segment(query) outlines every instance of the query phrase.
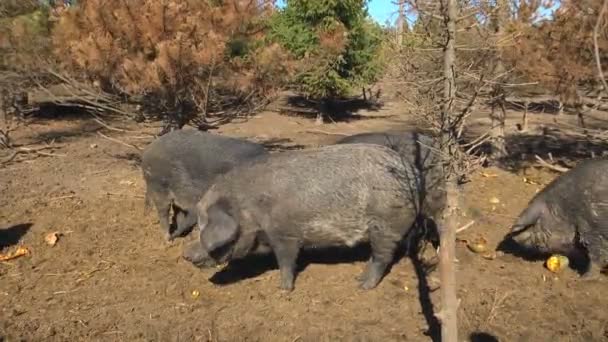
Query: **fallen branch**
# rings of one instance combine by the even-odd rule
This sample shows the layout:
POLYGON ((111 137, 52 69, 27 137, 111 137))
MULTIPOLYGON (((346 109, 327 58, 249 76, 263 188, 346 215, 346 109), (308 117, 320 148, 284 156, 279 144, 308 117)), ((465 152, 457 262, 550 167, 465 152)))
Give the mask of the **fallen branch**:
POLYGON ((116 196, 120 197, 122 196, 127 197, 142 198, 142 199, 146 197, 142 195, 127 194, 121 193, 106 192, 106 195, 111 196, 116 196))
POLYGON ((535 155, 535 157, 540 164, 545 167, 558 172, 563 173, 564 173, 570 170, 567 168, 562 167, 550 164, 537 155, 535 155))
POLYGON ((323 134, 328 135, 347 136, 351 136, 348 134, 335 132, 331 132, 320 130, 316 130, 312 129, 310 130, 305 130, 304 132, 308 133, 323 134))
POLYGON ((139 151, 142 151, 142 149, 136 146, 122 141, 114 138, 109 137, 100 132, 97 132, 97 134, 103 138, 122 145, 133 148, 139 151))
POLYGON ((0 164, 10 163, 16 157, 21 154, 34 154, 43 156, 58 157, 67 157, 63 154, 56 154, 52 153, 42 152, 42 150, 49 149, 54 149, 59 147, 57 146, 41 146, 43 147, 30 148, 26 147, 22 147, 14 148, 9 156, 1 160, 0 159, 0 164))
POLYGON ((127 130, 121 129, 110 126, 107 124, 105 122, 95 115, 91 114, 94 116, 93 122, 94 121, 106 128, 113 131, 122 132, 130 132, 127 130))
POLYGON ((76 197, 76 195, 66 195, 64 196, 54 197, 49 199, 48 201, 52 201, 64 199, 68 199, 76 197))

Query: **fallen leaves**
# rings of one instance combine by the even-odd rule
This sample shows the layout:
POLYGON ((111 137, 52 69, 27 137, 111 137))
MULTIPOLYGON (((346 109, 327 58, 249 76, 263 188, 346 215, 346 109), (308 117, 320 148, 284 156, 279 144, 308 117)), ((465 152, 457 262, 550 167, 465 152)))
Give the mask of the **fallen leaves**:
POLYGON ((487 260, 493 260, 498 257, 503 255, 503 252, 499 251, 492 250, 488 248, 488 241, 484 237, 480 236, 472 240, 462 239, 457 239, 457 241, 465 243, 468 249, 473 252, 480 255, 483 258, 487 260))
POLYGON ((482 177, 487 178, 491 178, 498 177, 498 175, 496 174, 492 174, 484 172, 482 172, 480 173, 482 177))
POLYGON ((7 261, 23 256, 27 255, 30 253, 28 249, 27 248, 23 246, 19 246, 15 251, 8 253, 4 254, 0 254, 0 261, 7 261))
POLYGON ((467 241, 467 247, 472 251, 479 254, 487 252, 487 241, 484 237, 479 237, 473 240, 467 241))
POLYGON ((528 184, 535 185, 540 185, 540 183, 536 181, 526 177, 523 177, 523 182, 528 184))
POLYGON ((59 238, 60 234, 59 232, 52 232, 45 235, 44 240, 47 244, 51 246, 55 246, 59 238))

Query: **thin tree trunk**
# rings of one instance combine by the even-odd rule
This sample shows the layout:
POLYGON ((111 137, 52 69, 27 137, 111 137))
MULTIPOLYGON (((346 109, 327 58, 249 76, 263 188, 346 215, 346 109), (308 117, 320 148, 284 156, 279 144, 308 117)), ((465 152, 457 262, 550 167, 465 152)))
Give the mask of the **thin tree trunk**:
POLYGON ((528 117, 529 103, 530 102, 526 101, 524 103, 524 111, 522 119, 521 131, 526 132, 528 129, 528 117))
MULTIPOLYGON (((492 156, 495 158, 501 158, 506 155, 505 138, 505 121, 506 117, 505 102, 505 92, 504 88, 500 83, 506 71, 499 48, 495 58, 494 76, 498 78, 498 82, 494 87, 493 95, 496 99, 492 105, 491 118, 492 156), (500 110, 498 114, 495 109, 497 104, 500 110)), ((508 1, 504 0, 497 0, 496 5, 493 24, 495 34, 499 39, 505 35, 504 28, 508 18, 508 1)))
POLYGON ((396 25, 397 33, 397 40, 398 48, 401 49, 403 43, 403 39, 404 29, 403 31, 405 20, 404 21, 405 16, 404 11, 405 1, 399 1, 399 10, 398 17, 396 25))
POLYGON ((491 126, 492 148, 492 158, 500 158, 506 156, 505 135, 505 127, 506 111, 504 107, 504 102, 499 99, 492 104, 491 111, 491 126), (496 107, 499 107, 499 110, 496 110, 496 107))
MULTIPOLYGON (((447 206, 441 227, 439 268, 441 285, 441 310, 436 315, 441 322, 441 338, 443 342, 457 342, 458 338, 457 311, 458 307, 454 258, 455 258, 455 238, 457 225, 455 211, 458 207, 458 192, 456 175, 449 173, 446 186, 447 198, 446 202, 447 206)), ((456 21, 458 15, 457 0, 445 0, 447 4, 446 32, 448 36, 444 52, 444 101, 442 111, 443 126, 447 127, 453 112, 453 105, 456 97, 455 66, 456 21)), ((442 148, 445 155, 451 155, 453 145, 455 141, 455 134, 449 129, 444 129, 442 133, 442 148)))

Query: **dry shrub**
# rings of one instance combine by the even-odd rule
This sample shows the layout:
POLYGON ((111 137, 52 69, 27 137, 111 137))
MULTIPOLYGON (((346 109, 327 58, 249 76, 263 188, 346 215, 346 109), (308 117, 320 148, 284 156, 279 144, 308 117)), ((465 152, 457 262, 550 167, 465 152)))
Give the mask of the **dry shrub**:
POLYGON ((65 12, 53 32, 54 52, 63 60, 66 67, 100 83, 105 90, 144 98, 147 108, 167 119, 171 127, 180 127, 192 120, 203 126, 209 124, 214 113, 221 113, 222 118, 249 112, 278 86, 287 67, 282 63, 287 59, 277 46, 263 43, 265 20, 273 9, 266 2, 235 0, 216 1, 182 0, 82 0, 78 6, 65 12))
MULTIPOLYGON (((515 21, 512 25, 511 30, 523 32, 517 44, 505 50, 504 54, 508 61, 519 73, 532 81, 538 81, 540 85, 553 92, 560 95, 565 102, 571 102, 579 97, 578 91, 581 86, 597 84, 596 73, 593 51, 593 30, 602 2, 601 0, 587 0, 583 1, 563 1, 555 16, 555 20, 533 25, 522 15, 523 20, 515 21)), ((602 64, 605 64, 608 51, 608 31, 605 24, 598 40, 601 55, 603 59, 602 64)))
POLYGON ((39 69, 40 61, 50 56, 50 43, 49 38, 51 25, 49 21, 47 8, 41 7, 35 7, 27 1, 23 1, 25 2, 19 6, 8 7, 8 3, 0 7, 0 56, 0 70, 22 71, 33 72, 39 69))

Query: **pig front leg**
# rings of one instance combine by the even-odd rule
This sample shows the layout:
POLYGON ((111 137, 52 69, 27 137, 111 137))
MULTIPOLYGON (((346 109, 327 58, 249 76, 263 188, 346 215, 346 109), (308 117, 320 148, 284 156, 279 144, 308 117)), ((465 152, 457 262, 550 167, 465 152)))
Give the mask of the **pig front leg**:
POLYGON ((280 281, 280 289, 290 292, 294 290, 295 277, 297 260, 300 247, 296 239, 271 239, 270 243, 279 267, 281 280, 280 281))
POLYGON ((172 240, 183 235, 196 225, 197 221, 197 217, 195 213, 194 214, 194 209, 191 208, 186 211, 186 210, 181 209, 177 215, 176 219, 177 225, 175 231, 170 234, 170 239, 172 240))
POLYGON ((581 279, 586 280, 594 281, 595 280, 600 280, 602 276, 601 273, 602 267, 605 266, 607 261, 608 261, 608 257, 604 251, 608 246, 605 246, 601 243, 593 243, 595 244, 588 245, 587 249, 589 257, 589 265, 586 271, 581 277, 581 279))
POLYGON ((159 220, 160 227, 166 241, 170 241, 172 240, 170 231, 171 227, 170 212, 172 202, 166 194, 154 192, 152 195, 152 199, 156 208, 159 220))

